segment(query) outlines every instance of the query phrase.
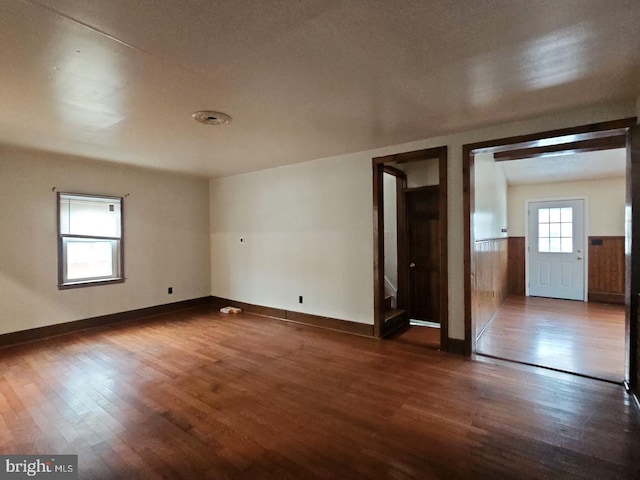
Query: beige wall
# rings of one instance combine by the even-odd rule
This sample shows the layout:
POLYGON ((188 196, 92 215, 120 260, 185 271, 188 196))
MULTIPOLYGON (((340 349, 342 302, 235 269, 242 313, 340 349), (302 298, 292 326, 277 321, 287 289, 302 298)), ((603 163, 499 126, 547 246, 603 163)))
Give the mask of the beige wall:
POLYGON ((398 259, 397 218, 397 181, 395 176, 385 173, 383 177, 384 222, 384 265, 385 287, 385 295, 391 295, 395 296, 398 286, 398 259))
POLYGON ((334 159, 315 161, 210 181, 211 207, 211 274, 213 295, 251 303, 366 323, 372 323, 374 304, 370 301, 373 288, 372 212, 371 159, 364 154, 345 161, 334 159), (299 295, 304 296, 304 304, 297 303, 299 295))
POLYGON ((507 184, 503 169, 500 164, 495 162, 492 153, 475 154, 474 162, 475 182, 474 187, 475 198, 474 231, 474 237, 475 241, 507 237, 507 233, 502 232, 502 229, 507 228, 507 184))
POLYGON ((439 185, 439 159, 435 158, 426 160, 408 163, 400 165, 407 176, 407 188, 416 188, 426 186, 439 185))
POLYGON ((464 239, 463 230, 462 144, 627 117, 635 113, 635 101, 558 114, 383 148, 214 180, 210 184, 211 216, 212 294, 246 302, 334 317, 369 324, 373 324, 373 272, 372 157, 446 145, 449 149, 448 156, 449 311, 451 338, 464 339, 463 264, 464 239), (245 234, 249 239, 243 248, 237 238, 245 234), (305 295, 305 304, 297 304, 297 295, 305 295))
POLYGON ((464 338, 463 304, 463 233, 462 144, 631 116, 636 109, 633 102, 550 116, 252 173, 208 181, 197 178, 142 170, 5 147, 0 148, 0 197, 4 201, 0 233, 0 303, 2 310, 0 333, 37 327, 214 294, 247 302, 373 324, 372 157, 444 145, 449 147, 448 174, 450 337, 464 338), (61 190, 119 195, 130 194, 125 201, 126 280, 124 284, 59 291, 57 285, 56 220, 54 186, 61 190), (168 286, 175 287, 173 296, 165 293, 168 286), (304 304, 298 304, 298 295, 304 295, 304 304))
POLYGON ((205 296, 210 294, 208 224, 208 181, 203 179, 124 167, 32 151, 2 147, 0 151, 0 198, 4 206, 0 218, 0 334, 205 296), (122 196, 130 194, 124 201, 125 283, 66 290, 57 290, 57 251, 56 196, 53 187, 60 191, 122 196), (167 295, 168 286, 174 287, 174 295, 167 295))
POLYGON ((625 218, 625 195, 626 183, 624 177, 585 181, 553 183, 530 185, 517 185, 508 187, 508 205, 509 235, 524 237, 525 233, 525 201, 566 197, 587 197, 587 218, 588 236, 624 236, 625 218))

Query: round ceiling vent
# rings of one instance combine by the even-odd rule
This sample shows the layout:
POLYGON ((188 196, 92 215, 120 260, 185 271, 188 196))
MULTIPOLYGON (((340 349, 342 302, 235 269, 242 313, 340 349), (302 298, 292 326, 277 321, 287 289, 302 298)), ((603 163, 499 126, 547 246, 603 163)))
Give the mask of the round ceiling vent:
POLYGON ((203 124, 210 125, 223 125, 227 124, 231 121, 231 117, 225 114, 220 112, 210 111, 198 111, 193 114, 193 118, 197 121, 203 124))

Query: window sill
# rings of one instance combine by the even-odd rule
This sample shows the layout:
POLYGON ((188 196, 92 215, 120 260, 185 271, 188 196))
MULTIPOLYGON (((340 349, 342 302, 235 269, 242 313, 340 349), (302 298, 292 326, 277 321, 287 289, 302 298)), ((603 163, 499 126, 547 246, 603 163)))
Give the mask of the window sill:
POLYGON ((101 285, 124 283, 125 279, 123 278, 116 278, 118 279, 98 280, 86 281, 72 282, 58 285, 58 289, 61 290, 89 287, 101 285))

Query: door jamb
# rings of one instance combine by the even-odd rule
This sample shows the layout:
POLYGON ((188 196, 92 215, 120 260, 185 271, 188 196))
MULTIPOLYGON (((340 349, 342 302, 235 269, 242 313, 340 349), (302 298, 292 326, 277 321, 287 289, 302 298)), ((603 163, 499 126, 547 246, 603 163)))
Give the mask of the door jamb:
MULTIPOLYGON (((625 261, 626 265, 625 288, 625 306, 627 321, 625 327, 627 340, 625 356, 627 377, 625 381, 625 387, 629 390, 637 392, 640 385, 640 272, 640 125, 635 125, 629 128, 626 136, 627 152, 626 222, 625 261)), ((640 406, 636 395, 636 404, 640 406)))

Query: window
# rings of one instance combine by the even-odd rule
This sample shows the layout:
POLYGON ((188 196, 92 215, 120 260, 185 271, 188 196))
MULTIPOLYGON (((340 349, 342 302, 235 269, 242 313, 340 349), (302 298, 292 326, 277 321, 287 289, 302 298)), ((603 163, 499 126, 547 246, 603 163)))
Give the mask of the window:
POLYGON ((122 245, 122 198, 76 194, 58 193, 58 221, 59 237, 58 241, 59 261, 59 288, 66 288, 124 281, 122 245))
POLYGON ((572 219, 573 207, 564 207, 562 208, 540 208, 538 211, 538 251, 542 253, 573 253, 573 230, 572 219))

